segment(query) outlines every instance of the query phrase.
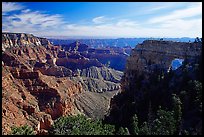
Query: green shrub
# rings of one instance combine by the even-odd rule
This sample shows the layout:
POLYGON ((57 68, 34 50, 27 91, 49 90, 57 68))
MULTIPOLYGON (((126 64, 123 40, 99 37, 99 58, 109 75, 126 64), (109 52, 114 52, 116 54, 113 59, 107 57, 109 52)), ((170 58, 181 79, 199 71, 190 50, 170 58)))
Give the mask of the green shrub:
POLYGON ((12 127, 11 129, 12 131, 11 130, 11 135, 34 135, 34 131, 33 128, 30 127, 26 125, 19 127, 12 127))
POLYGON ((71 116, 61 117, 57 119, 54 123, 54 124, 49 132, 50 134, 59 135, 113 135, 115 131, 115 126, 107 124, 102 124, 102 122, 101 120, 97 120, 95 121, 91 119, 84 117, 86 116, 80 115, 76 115, 78 116, 71 116))
POLYGON ((129 131, 127 127, 123 128, 124 127, 120 127, 116 134, 117 135, 130 135, 129 131))
POLYGON ((138 123, 138 119, 137 114, 134 114, 134 115, 131 120, 132 121, 131 125, 132 129, 132 134, 134 135, 138 135, 139 130, 138 123))

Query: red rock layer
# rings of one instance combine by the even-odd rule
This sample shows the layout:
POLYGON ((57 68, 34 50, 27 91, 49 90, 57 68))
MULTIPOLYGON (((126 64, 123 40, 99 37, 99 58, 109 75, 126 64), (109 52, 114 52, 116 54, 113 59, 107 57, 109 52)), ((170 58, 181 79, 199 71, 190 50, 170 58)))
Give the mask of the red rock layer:
POLYGON ((82 91, 82 86, 79 84, 77 84, 67 78, 63 77, 66 71, 66 75, 71 75, 71 72, 65 68, 55 66, 56 59, 60 49, 61 48, 51 45, 49 41, 43 38, 39 38, 29 34, 2 34, 2 43, 3 47, 2 60, 2 111, 2 134, 9 134, 12 126, 16 126, 29 125, 33 127, 38 134, 45 134, 48 132, 46 130, 50 128, 53 123, 53 120, 61 116, 65 115, 69 115, 74 113, 74 109, 73 100, 74 96, 82 91), (57 76, 63 76, 61 77, 55 77, 57 76))

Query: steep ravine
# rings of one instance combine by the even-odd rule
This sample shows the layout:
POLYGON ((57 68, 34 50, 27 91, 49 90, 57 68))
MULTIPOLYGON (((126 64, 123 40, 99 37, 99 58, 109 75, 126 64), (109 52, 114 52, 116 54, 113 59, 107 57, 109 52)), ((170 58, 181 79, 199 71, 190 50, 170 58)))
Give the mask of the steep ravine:
POLYGON ((74 115, 80 113, 92 118, 102 118, 107 113, 112 96, 120 90, 120 85, 119 83, 123 73, 106 67, 102 65, 96 60, 90 60, 84 57, 79 60, 77 57, 79 53, 71 53, 63 50, 57 46, 53 46, 47 39, 36 37, 31 34, 15 33, 2 33, 2 97, 2 134, 9 134, 12 126, 19 126, 28 125, 34 128, 37 134, 47 134, 47 130, 52 126, 54 120, 61 116, 70 115, 74 115), (73 70, 73 67, 66 67, 71 65, 70 61, 83 66, 77 70, 77 65, 73 70), (63 64, 58 64, 63 63, 63 59, 68 61, 63 64))

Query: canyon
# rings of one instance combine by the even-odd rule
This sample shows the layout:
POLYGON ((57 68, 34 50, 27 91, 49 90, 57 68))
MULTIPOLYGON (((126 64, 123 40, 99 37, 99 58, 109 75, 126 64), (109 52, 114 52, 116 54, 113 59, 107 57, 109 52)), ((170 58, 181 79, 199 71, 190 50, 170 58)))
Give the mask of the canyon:
MULTIPOLYGON (((161 38, 151 38, 153 37, 145 38, 99 38, 83 38, 65 37, 57 37, 52 36, 54 37, 48 37, 48 40, 53 43, 53 44, 58 45, 70 44, 78 40, 80 42, 90 46, 93 48, 105 47, 109 46, 114 47, 124 47, 122 48, 129 46, 132 48, 135 48, 136 45, 141 43, 146 40, 160 40, 161 38)), ((162 38, 165 41, 185 42, 189 42, 190 41, 192 42, 196 39, 187 37, 183 37, 181 38, 162 38)))
MULTIPOLYGON (((114 69, 107 66, 94 57, 88 58, 91 54, 105 54, 92 51, 89 55, 84 55, 87 45, 81 44, 75 42, 70 50, 64 49, 60 46, 55 46, 50 43, 50 41, 45 38, 37 37, 31 34, 17 33, 2 33, 2 111, 2 134, 9 134, 11 130, 11 127, 16 126, 28 125, 35 129, 36 134, 48 134, 48 130, 52 125, 54 120, 62 116, 71 115, 82 114, 95 119, 99 118, 103 118, 108 111, 111 98, 120 91, 120 80, 123 74, 123 72, 114 69)), ((118 53, 110 53, 114 55, 118 53)))
POLYGON ((178 42, 159 40, 146 40, 136 45, 134 49, 130 47, 113 47, 109 46, 103 47, 94 47, 77 41, 67 44, 55 45, 46 38, 37 37, 31 34, 17 33, 2 33, 2 134, 9 134, 13 126, 29 125, 34 129, 36 134, 41 135, 46 135, 56 119, 62 116, 81 114, 93 119, 104 119, 104 122, 129 128, 131 135, 131 118, 137 113, 139 120, 139 125, 142 126, 142 122, 149 120, 150 111, 154 117, 159 105, 169 110, 172 108, 172 101, 170 95, 175 94, 180 97, 185 105, 183 122, 185 121, 182 126, 190 132, 189 125, 196 126, 195 130, 202 128, 200 121, 200 109, 198 113, 199 101, 191 103, 196 106, 191 109, 187 100, 192 100, 189 92, 189 98, 183 98, 183 90, 189 91, 188 82, 191 80, 201 81, 201 68, 200 63, 202 52, 202 42, 178 42), (172 71, 171 62, 175 59, 183 59, 183 65, 172 71), (189 120, 192 117, 196 123, 189 120), (188 85, 186 89, 184 85, 188 85))

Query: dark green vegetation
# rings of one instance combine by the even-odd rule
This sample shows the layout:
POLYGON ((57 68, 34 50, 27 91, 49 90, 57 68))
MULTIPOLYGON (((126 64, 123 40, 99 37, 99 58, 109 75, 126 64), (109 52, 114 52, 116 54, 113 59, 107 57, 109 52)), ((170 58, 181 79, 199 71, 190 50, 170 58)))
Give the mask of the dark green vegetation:
POLYGON ((170 72, 166 73, 161 69, 156 69, 155 72, 148 75, 143 74, 139 76, 136 76, 133 82, 129 84, 129 89, 114 97, 112 101, 118 107, 112 107, 110 114, 106 119, 107 122, 114 124, 119 127, 124 126, 128 128, 131 134, 136 135, 198 135, 202 134, 202 58, 203 57, 199 56, 195 59, 185 59, 182 66, 176 70, 170 70, 170 72))
POLYGON ((17 127, 12 127, 11 135, 34 135, 34 130, 30 127, 26 125, 25 126, 17 127))
POLYGON ((112 125, 107 124, 103 124, 101 120, 97 120, 95 121, 91 119, 84 117, 86 116, 80 115, 76 115, 78 116, 72 116, 62 117, 58 119, 55 121, 53 126, 51 130, 50 128, 50 134, 59 135, 113 135, 115 131, 115 127, 112 125))
POLYGON ((114 125, 103 123, 103 120, 94 120, 86 117, 82 115, 75 115, 77 116, 72 116, 62 117, 58 118, 54 123, 54 124, 50 130, 49 129, 49 134, 52 135, 128 135, 130 134, 128 128, 124 127, 126 128, 121 127, 118 129, 116 129, 114 125))

